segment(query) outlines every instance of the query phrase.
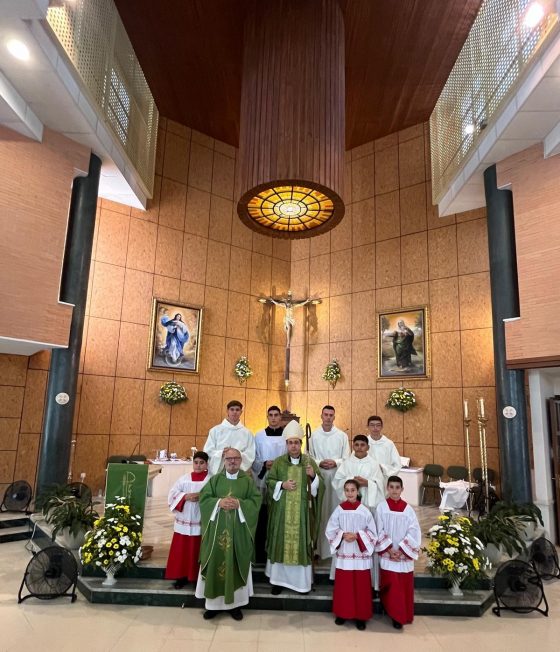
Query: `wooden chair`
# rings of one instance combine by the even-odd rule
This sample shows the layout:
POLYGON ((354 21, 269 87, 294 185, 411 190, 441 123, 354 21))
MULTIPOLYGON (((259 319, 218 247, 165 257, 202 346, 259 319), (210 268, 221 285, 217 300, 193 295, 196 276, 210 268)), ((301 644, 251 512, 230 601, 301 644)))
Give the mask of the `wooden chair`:
POLYGON ((444 472, 443 466, 436 464, 426 464, 423 471, 424 479, 421 485, 422 492, 420 504, 424 504, 425 491, 427 489, 438 490, 441 499, 442 493, 440 486, 440 482, 444 472))

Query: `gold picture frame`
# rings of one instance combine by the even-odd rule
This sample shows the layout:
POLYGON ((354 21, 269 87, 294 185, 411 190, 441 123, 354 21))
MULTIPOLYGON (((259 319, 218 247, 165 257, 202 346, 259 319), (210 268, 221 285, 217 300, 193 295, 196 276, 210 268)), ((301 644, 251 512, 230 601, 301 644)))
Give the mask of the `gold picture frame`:
POLYGON ((379 312, 377 321, 378 353, 377 380, 431 379, 431 363, 429 333, 429 316, 428 306, 414 306, 389 311, 379 312))
POLYGON ((200 347, 202 330, 203 307, 191 305, 154 297, 152 304, 152 314, 151 318, 147 368, 151 371, 167 371, 175 373, 199 374, 200 347))

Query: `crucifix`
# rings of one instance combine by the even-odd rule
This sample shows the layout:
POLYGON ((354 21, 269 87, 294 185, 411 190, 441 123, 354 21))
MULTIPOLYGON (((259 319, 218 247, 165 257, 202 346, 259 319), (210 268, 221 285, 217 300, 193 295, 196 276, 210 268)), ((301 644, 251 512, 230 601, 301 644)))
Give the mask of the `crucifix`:
POLYGON ((299 307, 303 307, 307 305, 317 305, 321 303, 321 298, 313 299, 309 297, 305 299, 294 299, 292 295, 292 291, 288 290, 286 297, 262 297, 258 298, 259 302, 266 305, 274 305, 284 308, 285 312, 283 325, 286 335, 285 362, 284 381, 286 391, 289 387, 290 369, 290 352, 291 340, 295 323, 294 310, 299 307))

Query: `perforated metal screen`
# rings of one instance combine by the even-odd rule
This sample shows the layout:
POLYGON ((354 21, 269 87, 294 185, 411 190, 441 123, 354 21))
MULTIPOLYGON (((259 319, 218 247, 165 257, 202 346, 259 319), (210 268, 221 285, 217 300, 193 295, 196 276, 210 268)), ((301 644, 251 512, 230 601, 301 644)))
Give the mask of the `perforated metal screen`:
POLYGON ((486 0, 482 6, 430 118, 431 157, 433 204, 441 201, 472 150, 477 144, 484 129, 491 125, 498 110, 511 95, 519 79, 534 56, 558 23, 558 14, 550 12, 534 27, 527 26, 525 19, 533 0, 486 0))
POLYGON ((106 123, 116 136, 125 153, 142 180, 149 195, 153 192, 156 141, 159 114, 152 95, 113 1, 109 0, 63 0, 47 10, 47 20, 88 91, 92 100, 102 111, 106 123))

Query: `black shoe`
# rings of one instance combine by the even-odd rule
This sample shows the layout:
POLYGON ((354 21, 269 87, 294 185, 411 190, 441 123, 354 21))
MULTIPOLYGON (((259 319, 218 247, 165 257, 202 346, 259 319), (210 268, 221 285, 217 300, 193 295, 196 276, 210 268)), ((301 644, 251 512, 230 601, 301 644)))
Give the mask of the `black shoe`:
POLYGON ((398 630, 401 630, 403 627, 403 625, 397 621, 393 619, 392 618, 392 623, 394 628, 398 630))
POLYGON ((344 625, 346 621, 345 619, 340 617, 336 617, 335 620, 335 624, 339 626, 344 625))
POLYGON ((271 590, 271 594, 274 595, 280 595, 282 592, 282 587, 278 586, 273 586, 271 590))
POLYGON ((241 621, 243 618, 243 614, 240 608, 238 607, 233 609, 229 610, 230 615, 233 619, 237 621, 241 621))
POLYGON ((176 589, 181 589, 185 587, 188 583, 188 582, 187 578, 179 578, 173 583, 173 587, 176 589))
POLYGON ((356 628, 361 631, 365 630, 366 626, 366 625, 365 621, 360 620, 356 620, 356 628))
POLYGON ((208 620, 212 619, 218 615, 219 611, 215 610, 206 610, 203 615, 203 620, 208 620))

